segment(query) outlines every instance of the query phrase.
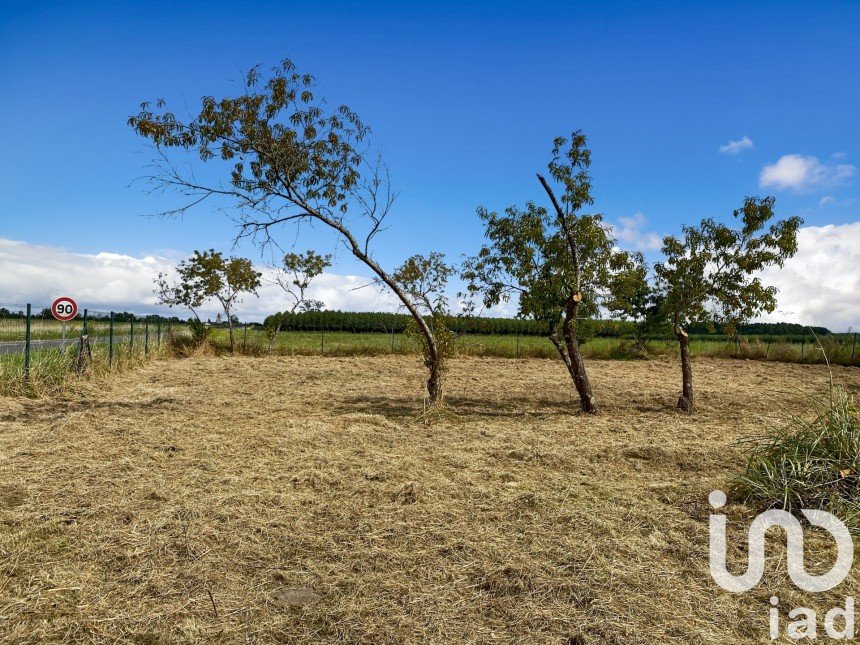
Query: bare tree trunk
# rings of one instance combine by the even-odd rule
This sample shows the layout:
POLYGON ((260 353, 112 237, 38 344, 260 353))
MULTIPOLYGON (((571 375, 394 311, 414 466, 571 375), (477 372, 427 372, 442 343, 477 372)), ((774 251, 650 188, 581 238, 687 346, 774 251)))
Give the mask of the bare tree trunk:
POLYGON ((565 345, 559 338, 557 334, 553 332, 549 337, 550 340, 556 348, 570 375, 575 384, 576 381, 575 374, 576 373, 565 345))
POLYGON ((574 337, 572 345, 568 350, 570 354, 571 370, 571 374, 580 399, 582 410, 587 413, 595 413, 598 411, 596 402, 579 348, 578 343, 574 337))
POLYGON ((375 272, 384 283, 389 286, 402 302, 414 319, 426 341, 428 350, 427 362, 430 373, 427 383, 427 389, 431 404, 441 404, 443 396, 442 383, 442 371, 441 358, 434 334, 414 304, 407 296, 396 282, 370 257, 354 250, 353 253, 375 272))
POLYGON ((676 334, 679 342, 682 373, 682 393, 677 404, 678 408, 690 413, 694 411, 692 368, 690 352, 690 340, 688 335, 682 328, 676 327, 676 334))
MULTIPOLYGON (((280 318, 280 314, 276 314, 279 318, 274 330, 270 334, 268 346, 268 354, 271 354, 276 343, 277 337, 283 326, 283 318, 280 318)), ((294 313, 295 307, 294 310, 290 313, 294 313)))
POLYGON ((233 324, 232 319, 229 312, 227 316, 228 321, 229 339, 230 350, 231 354, 234 352, 234 345, 233 324))
POLYGON ((594 413, 598 411, 595 398, 593 394, 579 347, 578 341, 572 333, 568 339, 568 333, 569 329, 565 333, 565 342, 563 343, 554 331, 549 337, 566 366, 579 396, 582 410, 587 413, 594 413))
POLYGON ((576 333, 573 324, 566 319, 563 329, 567 351, 569 358, 569 370, 580 398, 582 410, 587 413, 597 413, 597 406, 581 353, 576 333))
POLYGON ((427 383, 428 394, 432 402, 436 403, 440 403, 442 400, 443 385, 441 365, 437 355, 435 360, 431 361, 429 366, 430 374, 427 383))

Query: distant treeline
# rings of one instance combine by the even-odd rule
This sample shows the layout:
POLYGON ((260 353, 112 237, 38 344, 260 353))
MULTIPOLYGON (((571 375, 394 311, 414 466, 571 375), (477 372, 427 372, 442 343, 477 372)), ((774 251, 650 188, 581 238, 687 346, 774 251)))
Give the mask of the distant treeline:
MULTIPOLYGON (((406 328, 411 316, 407 314, 372 312, 310 311, 310 312, 278 314, 283 316, 282 331, 342 331, 360 333, 365 332, 402 333, 406 328)), ((482 317, 452 317, 452 326, 458 333, 477 334, 544 335, 547 327, 530 320, 482 317)), ((266 319, 266 324, 271 324, 273 316, 266 319)))
MULTIPOLYGON (((282 331, 334 331, 360 333, 368 332, 385 333, 403 333, 411 317, 407 314, 372 312, 312 311, 310 312, 277 314, 283 317, 282 331)), ((531 320, 472 316, 452 318, 452 326, 457 333, 542 336, 546 334, 547 326, 531 320)), ((812 327, 791 323, 751 323, 738 326, 738 336, 779 337, 792 341, 798 341, 810 334, 810 329, 819 336, 831 335, 831 331, 823 327, 812 327)), ((633 338, 636 325, 628 321, 608 320, 587 320, 582 322, 582 338, 633 338)), ((731 337, 720 327, 710 328, 704 325, 691 325, 688 329, 691 337, 731 337)), ((133 318, 138 322, 147 317, 127 312, 114 312, 114 320, 119 323, 128 322, 133 318)), ((0 318, 20 318, 24 316, 24 312, 0 307, 0 318)), ((36 318, 52 319, 51 310, 46 308, 32 314, 36 318)), ((109 316, 105 312, 89 313, 89 320, 107 320, 109 316)), ((179 324, 188 322, 176 316, 161 317, 161 321, 179 324)), ((665 333, 650 335, 655 339, 668 337, 668 328, 665 333)), ((267 324, 274 320, 271 316, 266 319, 267 324)), ((77 318, 82 320, 82 312, 77 318)), ((157 316, 149 316, 153 321, 157 316)))
MULTIPOLYGON (((310 312, 278 314, 283 317, 282 331, 321 331, 402 333, 411 317, 406 314, 371 312, 314 311, 310 312)), ((452 319, 452 327, 460 334, 487 334, 544 336, 547 330, 547 326, 531 320, 485 317, 457 317, 452 319)), ((737 335, 802 337, 810 328, 799 324, 783 323, 753 323, 738 326, 737 335)), ((634 322, 612 320, 589 320, 583 322, 585 337, 627 338, 633 336, 635 328, 634 322)), ((688 332, 694 336, 726 336, 724 329, 692 325, 688 332)), ((831 334, 828 329, 821 327, 812 327, 813 332, 821 336, 831 334)), ((265 320, 270 325, 275 318, 271 316, 265 320)))

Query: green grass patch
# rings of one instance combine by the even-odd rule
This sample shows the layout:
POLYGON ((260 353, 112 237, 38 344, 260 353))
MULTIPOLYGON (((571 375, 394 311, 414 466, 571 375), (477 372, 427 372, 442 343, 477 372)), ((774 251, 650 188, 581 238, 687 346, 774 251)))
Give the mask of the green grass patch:
MULTIPOLYGON (((286 331, 278 334, 271 353, 278 354, 347 356, 420 353, 419 346, 404 334, 333 331, 286 331)), ((703 356, 789 362, 824 363, 824 353, 810 342, 803 345, 782 340, 741 339, 737 342, 723 338, 709 339, 694 337, 691 343, 691 350, 694 356, 703 356)), ((555 348, 546 337, 527 335, 483 334, 464 334, 457 337, 455 344, 455 355, 512 358, 559 358, 555 348)), ((660 356, 678 357, 678 343, 674 340, 649 340, 642 349, 631 340, 599 337, 589 339, 581 345, 585 359, 626 360, 646 359, 660 356)), ((258 327, 239 328, 233 333, 237 352, 261 355, 269 353, 269 342, 264 331, 258 327)), ((832 364, 860 364, 860 355, 851 360, 852 345, 846 334, 846 338, 823 338, 822 343, 832 364)), ((227 348, 227 329, 217 328, 212 330, 211 339, 220 352, 227 348)))
POLYGON ((86 361, 86 366, 81 374, 78 370, 79 341, 60 348, 34 348, 31 352, 29 370, 26 369, 24 351, 0 355, 0 395, 11 396, 39 396, 59 393, 80 379, 126 370, 164 353, 167 344, 163 342, 160 347, 154 337, 147 342, 145 337, 136 335, 132 344, 128 338, 114 343, 112 356, 107 342, 97 342, 95 337, 91 338, 91 359, 86 361))

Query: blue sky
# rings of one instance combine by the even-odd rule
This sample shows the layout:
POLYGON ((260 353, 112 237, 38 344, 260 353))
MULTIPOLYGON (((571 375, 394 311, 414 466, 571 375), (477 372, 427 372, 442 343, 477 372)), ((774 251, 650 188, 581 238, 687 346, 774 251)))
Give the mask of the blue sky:
MULTIPOLYGON (((185 254, 198 247, 229 248, 235 232, 227 218, 204 208, 173 222, 140 216, 177 203, 175 196, 153 197, 129 182, 142 174, 150 153, 125 124, 141 100, 163 98, 177 111, 196 111, 202 95, 235 93, 244 71, 258 63, 268 66, 287 56, 319 79, 318 92, 334 103, 349 103, 373 129, 400 195, 388 230, 376 255, 389 268, 414 252, 442 250, 455 258, 478 249, 482 232, 474 210, 479 204, 496 209, 541 196, 534 173, 545 168, 553 136, 583 128, 593 149, 595 209, 623 228, 633 247, 706 216, 726 218, 746 195, 775 194, 780 216, 800 214, 809 226, 858 222, 858 192, 854 166, 860 164, 860 2, 696 2, 405 3, 357 2, 315 3, 144 3, 4 2, 0 7, 0 121, 6 153, 0 160, 0 237, 85 254, 185 254), (745 136, 753 143, 733 154, 718 149, 745 136), (762 170, 770 164, 770 183, 762 186, 762 170)), ((299 245, 329 250, 334 238, 312 231, 299 245)), ((339 273, 365 273, 341 253, 339 273)))

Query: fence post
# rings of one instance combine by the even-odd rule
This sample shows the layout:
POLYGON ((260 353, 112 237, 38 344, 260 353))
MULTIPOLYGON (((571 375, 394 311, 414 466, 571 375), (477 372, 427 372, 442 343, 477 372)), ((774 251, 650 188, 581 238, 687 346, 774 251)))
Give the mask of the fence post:
POLYGON ((144 320, 145 325, 144 344, 144 354, 147 355, 148 353, 149 329, 149 316, 147 315, 144 320))
POLYGON ((324 352, 324 341, 325 327, 321 328, 321 354, 325 353, 324 352))
POLYGON ((24 382, 25 386, 28 384, 29 380, 31 353, 31 315, 32 311, 31 304, 27 303, 26 308, 25 337, 25 350, 24 373, 24 382))
POLYGON ((129 347, 129 356, 131 356, 133 352, 134 338, 134 314, 130 314, 130 324, 129 347))
POLYGON ((111 369, 113 360, 114 344, 114 313, 115 312, 111 311, 109 317, 109 369, 111 369))
POLYGON ((83 360, 84 347, 85 341, 88 343, 88 309, 84 309, 83 322, 81 334, 79 353, 79 360, 83 360))
POLYGON ((521 334, 517 333, 516 338, 516 357, 519 357, 520 353, 520 335, 521 334))
POLYGON ((851 357, 851 362, 853 362, 855 357, 855 353, 857 338, 857 333, 855 332, 853 336, 852 352, 851 357))
POLYGON ((805 349, 805 328, 803 329, 802 338, 801 359, 804 357, 805 349))
POLYGON ((769 355, 769 351, 772 343, 773 341, 772 337, 771 337, 768 342, 765 359, 766 358, 767 359, 769 355))
POLYGON ((244 324, 243 337, 243 351, 247 351, 247 323, 244 324))
POLYGON ((92 362, 92 352, 89 339, 88 320, 88 309, 84 309, 83 322, 80 336, 77 363, 77 374, 83 374, 87 368, 92 362))
POLYGON ((161 339, 161 317, 160 315, 156 317, 157 339, 157 346, 160 347, 161 339))
POLYGON ((393 355, 394 351, 394 328, 392 327, 391 337, 390 342, 390 351, 393 355))

